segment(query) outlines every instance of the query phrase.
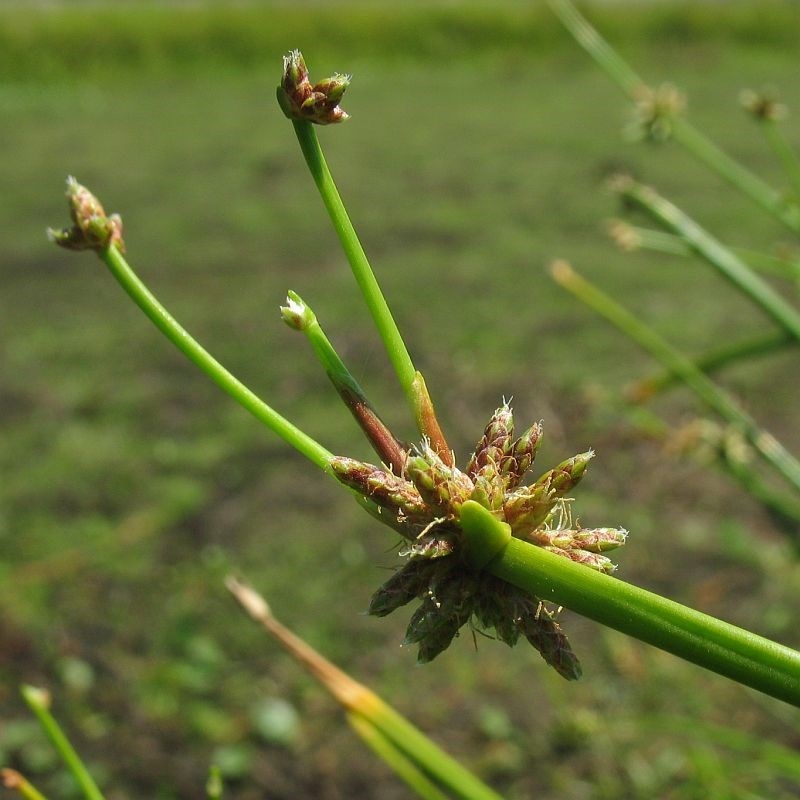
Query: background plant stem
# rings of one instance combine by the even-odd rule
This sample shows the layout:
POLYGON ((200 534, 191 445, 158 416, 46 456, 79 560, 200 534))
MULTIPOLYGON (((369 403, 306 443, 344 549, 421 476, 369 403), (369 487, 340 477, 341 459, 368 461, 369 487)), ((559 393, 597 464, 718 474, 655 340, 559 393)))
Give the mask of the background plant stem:
POLYGON ((580 276, 565 261, 556 261, 551 268, 551 273, 557 282, 604 317, 650 353, 672 372, 679 376, 694 393, 745 437, 767 463, 771 464, 787 481, 800 491, 800 462, 773 436, 761 428, 731 397, 700 371, 690 359, 675 349, 654 330, 621 306, 609 296, 580 276))
POLYGON ((78 784, 86 800, 104 800, 103 795, 64 733, 48 709, 48 700, 46 692, 31 686, 23 686, 22 691, 22 696, 28 706, 37 718, 43 730, 66 766, 78 784))
MULTIPOLYGON (((800 233, 800 207, 792 203, 787 203, 781 194, 729 156, 685 119, 677 115, 672 118, 672 138, 707 166, 725 179, 795 233, 800 233)), ((550 7, 577 41, 595 61, 634 102, 638 101, 640 93, 647 85, 628 65, 579 12, 569 0, 548 0, 550 7)))

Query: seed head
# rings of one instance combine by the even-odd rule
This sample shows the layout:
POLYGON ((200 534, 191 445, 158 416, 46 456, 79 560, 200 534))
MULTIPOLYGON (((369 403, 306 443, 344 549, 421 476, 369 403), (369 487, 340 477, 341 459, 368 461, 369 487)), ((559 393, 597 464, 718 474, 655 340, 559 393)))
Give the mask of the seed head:
POLYGON ((590 450, 565 460, 527 486, 520 485, 535 456, 542 434, 541 423, 534 424, 515 440, 511 409, 505 404, 494 412, 464 471, 445 462, 426 440, 408 456, 399 475, 387 469, 344 458, 336 458, 330 463, 338 479, 374 502, 381 511, 378 518, 400 532, 409 542, 400 555, 408 560, 373 596, 368 611, 381 617, 417 598, 421 603, 410 620, 404 644, 419 644, 418 661, 428 662, 446 649, 466 623, 490 632, 511 647, 523 636, 563 676, 572 680, 580 676, 580 666, 550 606, 486 571, 473 569, 466 557, 460 523, 461 508, 466 500, 475 500, 511 527, 512 535, 595 570, 610 573, 615 567, 604 552, 624 544, 627 533, 624 529, 607 527, 585 528, 573 523, 567 494, 579 483, 594 453, 590 450))
POLYGON ((74 177, 69 176, 67 180, 67 189, 66 194, 73 223, 71 227, 59 230, 48 228, 48 238, 56 244, 67 249, 76 250, 92 249, 98 251, 114 245, 123 253, 125 248, 122 236, 122 220, 118 214, 107 215, 97 198, 84 186, 78 183, 74 177))
POLYGON ((339 103, 351 80, 351 76, 338 73, 317 83, 312 85, 309 79, 309 74, 302 55, 299 50, 293 50, 284 57, 282 80, 277 90, 278 102, 285 115, 291 119, 302 120, 322 125, 337 123, 347 120, 350 116, 339 107, 339 103))

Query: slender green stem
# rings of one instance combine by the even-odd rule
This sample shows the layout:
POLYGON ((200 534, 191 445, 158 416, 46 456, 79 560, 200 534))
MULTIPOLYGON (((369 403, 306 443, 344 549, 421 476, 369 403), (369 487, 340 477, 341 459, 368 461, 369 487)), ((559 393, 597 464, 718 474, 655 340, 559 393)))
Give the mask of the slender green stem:
POLYGON ((86 800, 104 800, 103 796, 84 764, 49 710, 47 693, 32 686, 23 686, 21 691, 23 698, 28 706, 36 716, 43 730, 78 784, 86 800))
POLYGON ((383 701, 379 701, 366 713, 361 714, 369 719, 394 746, 411 759, 427 774, 433 778, 453 796, 465 800, 500 800, 500 796, 469 772, 455 759, 442 750, 398 712, 383 701))
POLYGON ((384 463, 396 470, 397 474, 401 474, 407 457, 408 448, 398 441, 373 409, 361 387, 347 368, 325 333, 312 309, 295 292, 289 291, 287 299, 287 306, 280 308, 285 321, 292 327, 304 333, 314 349, 315 353, 341 398, 384 463))
POLYGON ((135 273, 117 248, 113 245, 100 251, 99 255, 120 285, 163 334, 188 358, 229 395, 265 425, 325 472, 331 473, 329 464, 332 454, 274 410, 227 370, 200 345, 174 318, 160 303, 135 273))
POLYGON ((635 97, 635 93, 647 85, 628 64, 616 52, 591 24, 586 20, 569 0, 548 0, 549 5, 575 39, 600 66, 604 68, 609 75, 628 96, 635 97))
MULTIPOLYGON (((595 571, 513 537, 505 549, 487 568, 494 575, 532 593, 537 597, 557 604, 764 693, 800 707, 800 652, 767 639, 600 572, 595 571)), ((474 541, 501 535, 491 530, 503 524, 485 509, 483 514, 475 514, 463 528, 469 548, 474 541)))
MULTIPOLYGON (((767 355, 787 346, 797 343, 783 331, 771 331, 764 334, 737 341, 699 356, 693 362, 698 370, 706 374, 716 371, 733 363, 757 356, 767 355)), ((638 382, 631 393, 634 397, 648 398, 679 383, 680 378, 674 371, 666 371, 638 382)))
POLYGON ((766 140, 781 163, 796 196, 800 198, 800 160, 784 135, 779 121, 771 118, 761 120, 761 124, 766 140))
POLYGON ((652 188, 625 178, 617 181, 617 187, 625 200, 637 206, 670 231, 680 236, 690 248, 712 266, 750 300, 758 306, 788 334, 800 341, 800 313, 748 267, 745 263, 674 204, 662 197, 652 188))
POLYGON ((292 121, 304 157, 337 233, 357 283, 363 295, 401 386, 417 418, 417 403, 413 385, 416 371, 408 351, 342 201, 323 154, 313 125, 305 121, 292 121))
POLYGON ((684 118, 674 118, 672 133, 674 140, 682 145, 697 158, 734 186, 795 233, 800 233, 800 207, 793 203, 787 202, 783 194, 770 186, 729 156, 684 118))
MULTIPOLYGON (((695 252, 681 236, 663 231, 632 225, 621 220, 613 220, 609 227, 609 234, 622 250, 629 251, 639 249, 645 249, 658 252, 683 256, 694 256, 695 252)), ((789 280, 800 281, 800 264, 796 260, 738 247, 729 249, 740 259, 755 270, 789 280)))
MULTIPOLYGON (((730 157, 687 121, 676 115, 672 119, 672 137, 703 163, 729 182, 796 233, 800 233, 800 207, 786 201, 783 195, 730 157)), ((639 77, 577 10, 569 0, 548 0, 550 6, 576 40, 596 62, 616 82, 629 98, 635 101, 639 100, 641 91, 646 85, 639 77)))
POLYGON ((741 409, 735 401, 701 372, 692 361, 667 343, 658 333, 620 305, 609 296, 579 276, 566 262, 560 261, 552 264, 552 273, 555 280, 562 286, 608 320, 655 357, 669 370, 679 376, 694 393, 744 436, 762 457, 796 488, 800 490, 800 462, 783 447, 777 439, 759 427, 753 419, 741 409))

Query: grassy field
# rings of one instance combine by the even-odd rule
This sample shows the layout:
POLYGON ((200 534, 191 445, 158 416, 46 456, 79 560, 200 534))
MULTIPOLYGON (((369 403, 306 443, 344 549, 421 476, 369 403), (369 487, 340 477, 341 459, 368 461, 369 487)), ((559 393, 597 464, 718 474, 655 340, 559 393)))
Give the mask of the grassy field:
MULTIPOLYGON (((767 247, 787 236, 674 147, 655 149, 623 142, 624 102, 542 9, 506 2, 490 26, 477 6, 391 11, 340 10, 342 36, 320 38, 336 8, 321 5, 319 18, 268 6, 221 13, 121 10, 63 14, 0 9, 8 79, 0 87, 0 343, 0 761, 39 775, 53 797, 75 797, 16 695, 22 681, 51 687, 57 711, 111 797, 200 797, 209 762, 222 765, 231 798, 400 798, 408 795, 345 727, 334 704, 236 610, 221 581, 232 570, 262 589, 278 615, 327 655, 380 693, 509 798, 792 798, 800 791, 799 713, 567 613, 563 620, 584 666, 584 680, 567 685, 533 653, 465 635, 434 664, 417 668, 412 649, 400 649, 407 612, 379 621, 360 614, 396 559, 396 543, 339 490, 218 392, 157 334, 92 256, 58 252, 44 239, 45 226, 66 224, 63 177, 73 173, 124 218, 130 261, 174 314, 234 372, 333 452, 371 456, 302 339, 282 325, 276 310, 291 287, 306 299, 389 423, 412 436, 403 405, 288 125, 273 100, 283 49, 302 45, 314 75, 341 69, 355 75, 344 105, 354 119, 320 134, 331 168, 459 457, 465 458, 500 399, 513 396, 518 423, 544 419, 543 468, 591 445, 599 452, 575 503, 583 522, 625 526, 632 536, 619 557, 619 576, 796 647, 800 568, 785 539, 755 502, 706 465, 681 461, 635 433, 610 401, 650 367, 648 359, 550 282, 544 265, 561 255, 692 353, 765 324, 734 292, 689 259, 617 253, 604 235, 603 221, 618 211, 603 181, 621 166, 652 183, 732 244, 767 247)), ((689 92, 691 118, 766 178, 780 185, 781 174, 735 102, 739 88, 777 83, 788 106, 800 110, 800 86, 788 79, 796 68, 797 15, 770 4, 756 25, 751 4, 741 4, 726 19, 716 10, 603 11, 597 17, 649 80, 670 79, 689 92)), ((797 451, 797 363, 785 355, 759 361, 722 378, 766 426, 797 451)), ((659 401, 658 410, 679 425, 698 410, 678 391, 659 401)))

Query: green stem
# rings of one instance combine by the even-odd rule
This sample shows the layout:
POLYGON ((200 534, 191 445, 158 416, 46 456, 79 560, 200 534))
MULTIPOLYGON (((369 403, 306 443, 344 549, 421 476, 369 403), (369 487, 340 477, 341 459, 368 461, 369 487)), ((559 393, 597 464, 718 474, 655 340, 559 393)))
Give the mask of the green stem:
POLYGON ((795 233, 800 233, 800 206, 787 202, 782 193, 776 190, 734 160, 686 120, 681 118, 674 118, 672 134, 674 140, 682 145, 697 158, 743 193, 795 233))
MULTIPOLYGON (((621 249, 626 250, 646 249, 651 251, 683 256, 691 256, 696 255, 689 245, 681 236, 663 231, 631 225, 620 220, 614 220, 609 227, 609 233, 621 249)), ((800 281, 800 264, 787 258, 738 247, 730 251, 753 269, 789 280, 800 281)))
POLYGON ((758 426, 754 420, 740 408, 734 400, 702 373, 690 359, 675 349, 655 331, 621 306, 609 296, 577 274, 566 262, 560 261, 553 264, 551 270, 554 279, 562 286, 608 320, 655 357, 668 369, 677 375, 701 399, 744 436, 762 457, 800 491, 800 463, 771 435, 758 426))
MULTIPOLYGON (((544 600, 557 604, 766 694, 800 707, 800 652, 787 647, 605 574, 592 570, 513 537, 505 549, 487 568, 492 574, 517 586, 544 600)), ((473 540, 500 535, 492 530, 502 524, 486 509, 479 519, 477 513, 463 529, 470 548, 473 540)))
POLYGON ((413 761, 404 754, 377 728, 367 719, 361 715, 354 712, 348 712, 347 717, 351 726, 367 746, 372 750, 374 754, 392 768, 397 775, 419 796, 427 800, 448 800, 448 796, 442 793, 417 766, 413 761))
POLYGON ((313 125, 308 122, 294 120, 293 124, 304 157, 334 226, 359 288, 363 295, 401 386, 414 412, 415 419, 419 418, 416 395, 413 386, 416 371, 408 351, 342 201, 323 154, 313 125))
POLYGON ((48 709, 47 693, 32 686, 23 686, 21 691, 23 698, 38 720, 45 733, 76 781, 87 800, 105 800, 90 774, 64 733, 48 709))
POLYGON ((284 320, 292 327, 303 332, 312 346, 316 355, 341 398, 384 463, 401 475, 407 456, 408 448, 398 441, 373 409, 360 385, 341 359, 319 323, 313 311, 295 292, 289 291, 287 299, 288 305, 281 309, 284 320))
POLYGON ((647 85, 627 63, 616 52, 591 24, 586 20, 569 0, 548 0, 549 5, 575 39, 586 51, 609 75, 629 97, 635 98, 637 92, 647 85))
POLYGON ((229 395, 265 425, 325 472, 332 474, 329 464, 332 454, 274 410, 227 370, 200 345, 172 316, 160 303, 139 278, 116 247, 110 246, 99 252, 101 258, 125 291, 156 326, 178 349, 229 395))
POLYGON ((625 178, 616 182, 621 195, 627 201, 637 206, 670 231, 680 236, 691 249, 711 265, 750 300, 758 306, 788 334, 800 341, 800 313, 748 267, 745 263, 674 204, 662 197, 652 188, 625 178))
MULTIPOLYGON (((772 331, 765 334, 751 337, 714 350, 696 358, 693 362, 698 370, 707 374, 718 370, 732 363, 756 356, 760 356, 770 354, 783 347, 797 343, 783 331, 772 331)), ((648 398, 677 384, 680 379, 678 375, 670 370, 643 380, 636 384, 631 393, 635 397, 648 398)))
MULTIPOLYGON (((732 184, 759 205, 774 216, 795 233, 800 233, 800 207, 786 202, 782 194, 735 161, 709 140, 685 119, 675 116, 672 120, 672 137, 703 163, 732 184)), ((596 62, 616 82, 629 98, 636 102, 642 89, 646 85, 639 77, 577 10, 569 0, 549 0, 549 5, 576 40, 596 62)))
POLYGON ((788 178, 795 194, 800 198, 800 161, 784 135, 779 122, 774 119, 764 119, 761 124, 766 140, 781 163, 788 178))

